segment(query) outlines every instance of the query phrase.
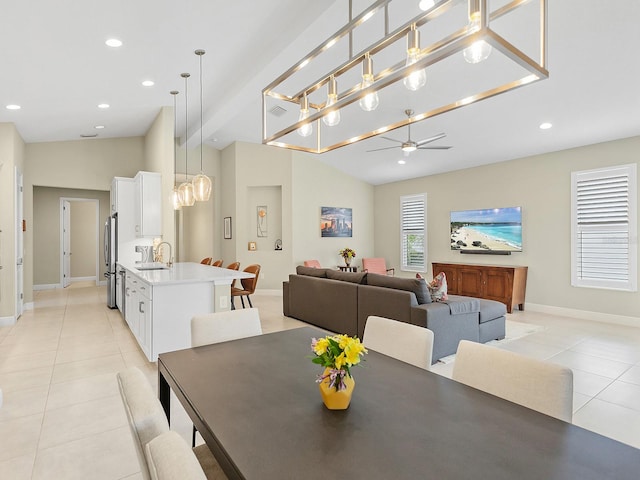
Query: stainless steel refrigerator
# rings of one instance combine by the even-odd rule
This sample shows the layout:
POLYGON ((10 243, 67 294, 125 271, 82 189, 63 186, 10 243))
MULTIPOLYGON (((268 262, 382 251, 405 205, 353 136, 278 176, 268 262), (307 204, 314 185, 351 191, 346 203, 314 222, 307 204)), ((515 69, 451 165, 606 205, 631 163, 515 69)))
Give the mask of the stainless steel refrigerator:
POLYGON ((107 306, 112 309, 117 308, 116 301, 116 265, 118 253, 117 230, 117 212, 107 218, 104 228, 104 259, 106 267, 106 271, 104 275, 107 281, 107 306))

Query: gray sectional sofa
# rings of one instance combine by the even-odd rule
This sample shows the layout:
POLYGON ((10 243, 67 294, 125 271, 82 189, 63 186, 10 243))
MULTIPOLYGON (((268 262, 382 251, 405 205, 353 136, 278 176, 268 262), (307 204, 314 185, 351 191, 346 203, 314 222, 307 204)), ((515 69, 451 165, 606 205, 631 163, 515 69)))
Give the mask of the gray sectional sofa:
POLYGON ((424 279, 403 278, 367 273, 342 272, 337 270, 312 268, 299 266, 295 275, 290 275, 288 281, 283 282, 283 314, 337 333, 342 333, 362 338, 367 318, 371 315, 381 316, 428 328, 434 332, 434 344, 432 362, 456 352, 459 341, 463 339, 484 343, 491 340, 504 338, 506 306, 495 301, 451 295, 446 302, 431 302, 431 297, 424 279))

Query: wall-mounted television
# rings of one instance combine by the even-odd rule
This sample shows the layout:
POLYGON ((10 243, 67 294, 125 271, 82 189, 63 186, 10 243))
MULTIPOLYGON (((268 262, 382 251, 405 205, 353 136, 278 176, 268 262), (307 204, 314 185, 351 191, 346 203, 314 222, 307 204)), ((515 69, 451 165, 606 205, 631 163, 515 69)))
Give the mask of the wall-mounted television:
POLYGON ((501 208, 458 211, 450 211, 450 241, 451 249, 466 253, 508 254, 522 251, 522 218, 521 207, 501 208))

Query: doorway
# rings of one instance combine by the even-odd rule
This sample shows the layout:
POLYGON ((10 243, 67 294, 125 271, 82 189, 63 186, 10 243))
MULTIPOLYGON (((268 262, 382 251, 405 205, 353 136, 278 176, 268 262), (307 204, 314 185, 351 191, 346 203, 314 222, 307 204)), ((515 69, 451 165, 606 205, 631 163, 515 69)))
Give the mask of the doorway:
POLYGON ((60 283, 64 289, 74 282, 91 281, 98 286, 100 278, 99 274, 100 270, 99 265, 99 201, 94 199, 60 197, 60 283))
POLYGON ((15 239, 16 253, 16 276, 15 280, 16 300, 16 320, 22 315, 24 306, 24 267, 23 263, 24 251, 24 230, 23 197, 23 174, 16 166, 15 173, 15 215, 16 235, 15 239))

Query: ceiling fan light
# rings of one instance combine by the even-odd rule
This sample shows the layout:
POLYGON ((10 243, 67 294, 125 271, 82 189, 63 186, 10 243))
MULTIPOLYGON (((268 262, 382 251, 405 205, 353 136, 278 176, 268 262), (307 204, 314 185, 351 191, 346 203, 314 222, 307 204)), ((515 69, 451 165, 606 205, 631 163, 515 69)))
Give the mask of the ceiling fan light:
POLYGON ((416 150, 417 148, 415 144, 406 144, 401 147, 401 148, 403 152, 410 153, 416 150))

